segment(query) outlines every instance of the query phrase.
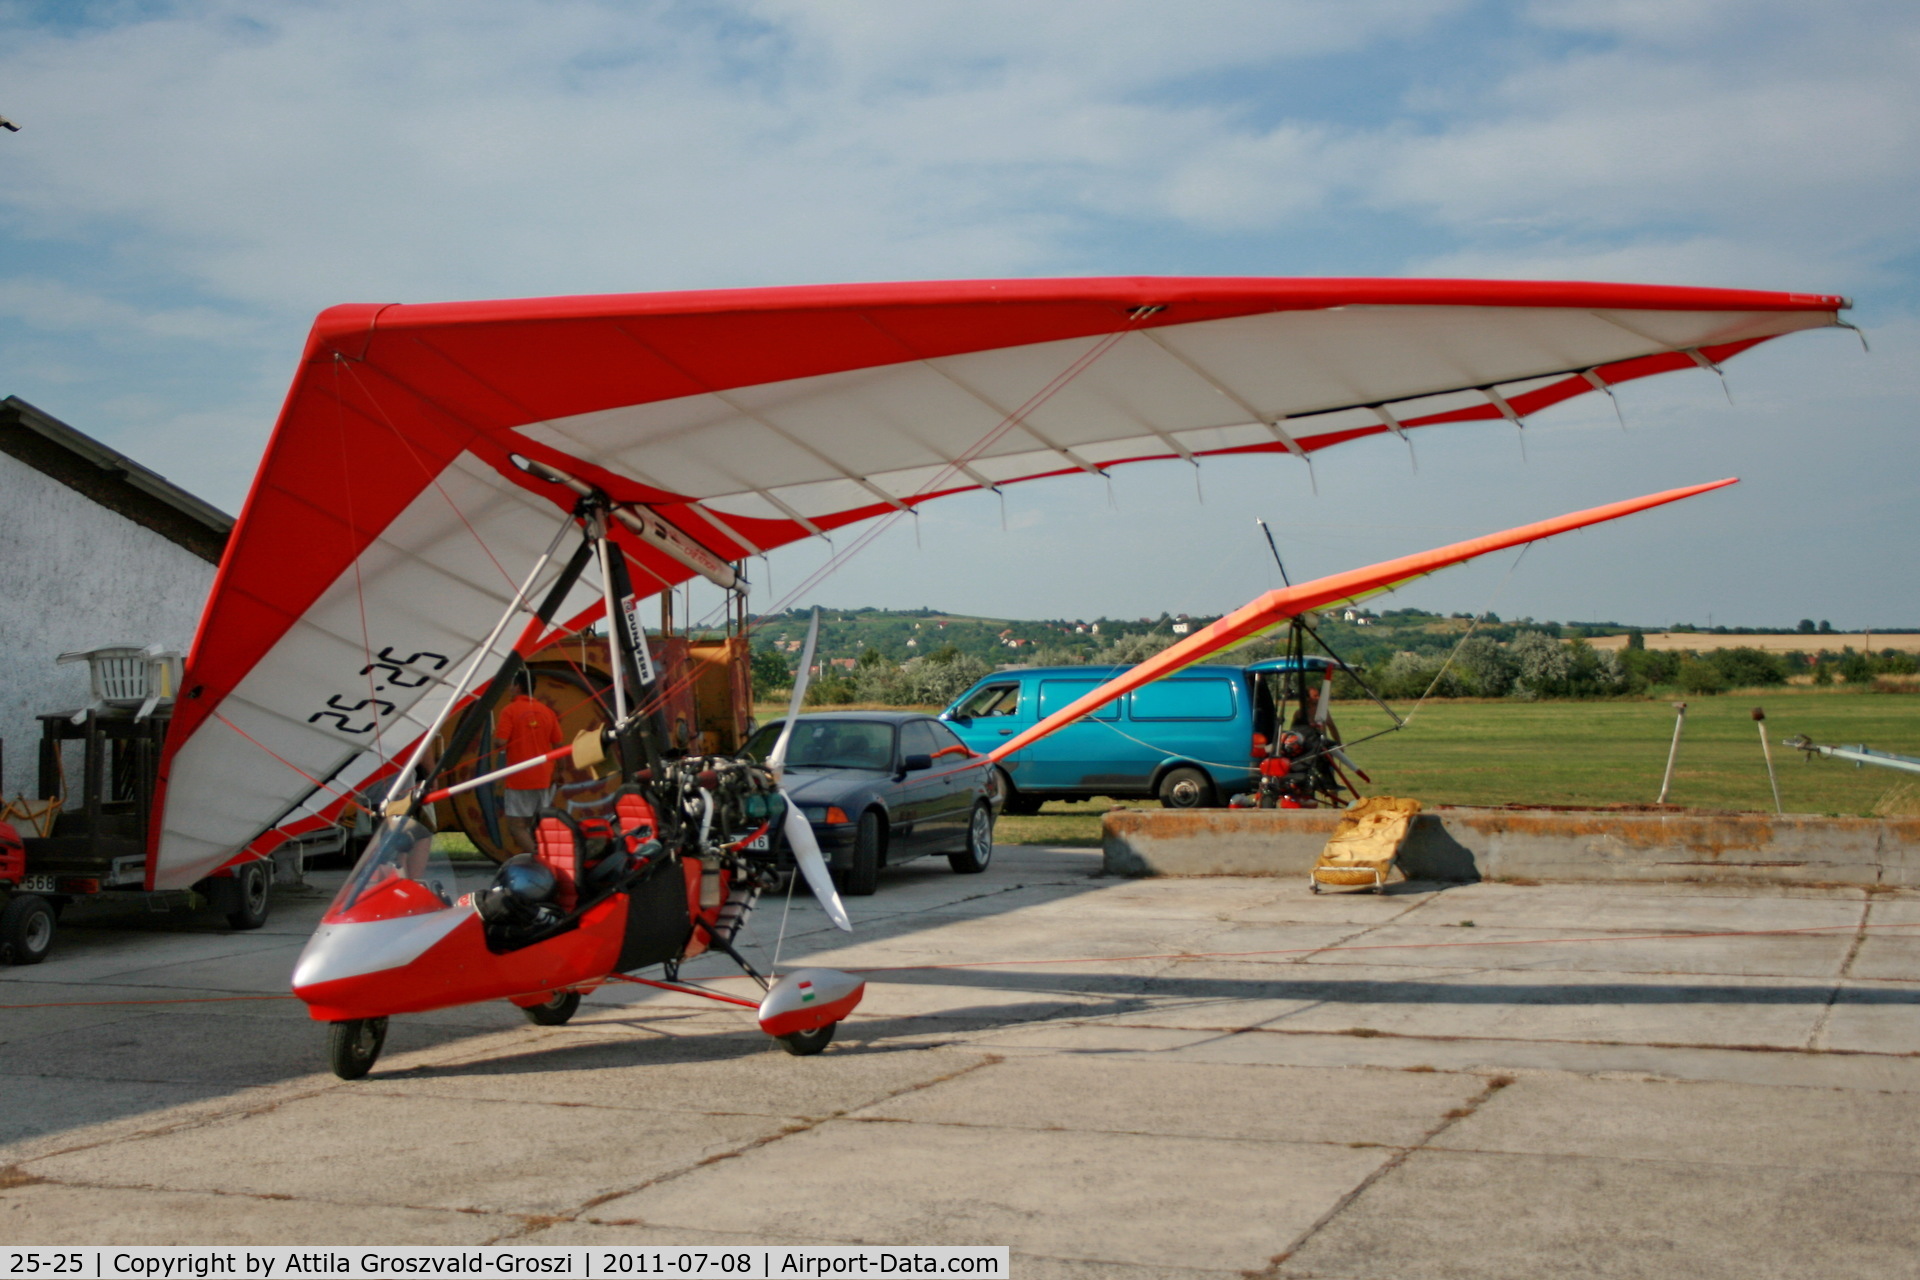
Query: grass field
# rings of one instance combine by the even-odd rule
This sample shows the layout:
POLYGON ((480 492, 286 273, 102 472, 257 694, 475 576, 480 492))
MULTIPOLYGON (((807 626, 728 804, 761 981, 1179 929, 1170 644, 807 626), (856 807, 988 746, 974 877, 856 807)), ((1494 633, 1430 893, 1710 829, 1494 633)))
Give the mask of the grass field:
MULTIPOLYGON (((1407 728, 1356 746, 1352 757, 1373 777, 1368 792, 1412 796, 1428 804, 1586 804, 1651 803, 1657 798, 1675 719, 1669 701, 1545 702, 1434 700, 1421 707, 1407 728)), ((1699 808, 1771 810, 1772 800, 1752 709, 1762 705, 1786 811, 1861 816, 1884 810, 1920 813, 1920 778, 1900 772, 1806 758, 1779 743, 1795 733, 1829 744, 1865 743, 1878 749, 1920 757, 1920 696, 1773 688, 1691 700, 1668 803, 1699 808)), ((997 834, 1003 843, 1099 844, 1099 816, 1114 803, 1102 800, 1075 804, 1050 803, 1032 818, 1003 817, 997 834)), ((1351 742, 1388 724, 1378 709, 1349 706, 1335 711, 1344 734, 1351 742)))
MULTIPOLYGON (((1418 709, 1409 727, 1354 747, 1351 755, 1374 779, 1367 792, 1406 795, 1432 805, 1652 803, 1658 796, 1675 717, 1670 701, 1527 702, 1464 699, 1430 701, 1418 709)), ((1920 696, 1790 686, 1692 699, 1668 803, 1699 808, 1771 810, 1772 800, 1752 709, 1762 705, 1787 812, 1869 816, 1878 808, 1920 813, 1920 776, 1802 757, 1779 742, 1797 733, 1827 744, 1865 743, 1880 750, 1920 757, 1920 696)), ((1117 803, 1146 807, 1152 802, 1097 800, 1078 803, 1048 803, 1037 816, 1001 818, 996 837, 1003 843, 1098 845, 1100 815, 1117 803)), ((1352 742, 1389 724, 1377 707, 1350 704, 1335 709, 1344 736, 1352 742)), ((784 715, 784 706, 756 707, 762 721, 784 715)))

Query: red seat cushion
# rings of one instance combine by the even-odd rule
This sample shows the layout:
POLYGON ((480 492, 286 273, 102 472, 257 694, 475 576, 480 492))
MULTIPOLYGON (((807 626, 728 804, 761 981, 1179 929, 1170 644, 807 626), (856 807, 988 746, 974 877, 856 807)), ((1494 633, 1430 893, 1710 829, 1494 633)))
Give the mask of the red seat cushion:
POLYGON ((553 872, 556 880, 555 903, 564 911, 572 911, 577 902, 577 886, 579 878, 579 850, 572 831, 558 819, 548 818, 540 820, 536 830, 536 858, 553 872))

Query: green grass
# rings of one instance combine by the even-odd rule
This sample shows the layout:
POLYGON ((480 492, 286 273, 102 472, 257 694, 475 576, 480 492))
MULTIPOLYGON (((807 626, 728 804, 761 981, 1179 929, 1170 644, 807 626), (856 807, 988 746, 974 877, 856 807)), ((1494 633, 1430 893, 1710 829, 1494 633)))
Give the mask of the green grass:
MULTIPOLYGON (((1478 805, 1651 803, 1657 798, 1676 716, 1669 701, 1498 703, 1463 700, 1430 702, 1417 713, 1410 728, 1356 748, 1356 759, 1374 776, 1375 789, 1413 796, 1428 802, 1478 805)), ((1920 756, 1920 696, 1774 688, 1691 700, 1668 802, 1689 807, 1769 811, 1773 804, 1753 709, 1763 705, 1784 807, 1790 812, 1865 815, 1904 778, 1899 772, 1805 759, 1779 742, 1797 733, 1828 744, 1866 743, 1882 750, 1920 756)), ((1342 721, 1349 740, 1371 730, 1342 721)))
MULTIPOLYGON (((1420 708, 1408 728, 1353 747, 1352 756, 1374 779, 1365 792, 1416 797, 1427 804, 1501 805, 1510 803, 1560 805, 1649 804, 1657 798, 1675 719, 1670 701, 1544 702, 1434 700, 1420 708)), ((1916 808, 1912 774, 1803 757, 1779 742, 1797 733, 1828 744, 1865 743, 1877 749, 1920 757, 1920 696, 1776 688, 1688 700, 1689 710, 1668 802, 1692 808, 1765 811, 1773 807, 1752 708, 1763 705, 1784 806, 1788 812, 1868 816, 1883 802, 1904 812, 1916 808)), ((1115 802, 1049 803, 1035 817, 1002 817, 996 834, 1003 843, 1098 845, 1101 815, 1115 802)), ((1337 707, 1335 716, 1349 742, 1377 731, 1389 723, 1376 707, 1337 707)))

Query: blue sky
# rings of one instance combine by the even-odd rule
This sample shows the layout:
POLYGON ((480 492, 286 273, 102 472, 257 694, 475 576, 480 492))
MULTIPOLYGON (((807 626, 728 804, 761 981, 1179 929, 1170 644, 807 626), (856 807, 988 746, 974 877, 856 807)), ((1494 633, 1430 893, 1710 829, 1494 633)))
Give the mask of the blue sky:
MULTIPOLYGON (((1874 350, 1840 331, 1790 337, 1730 363, 1728 396, 1709 373, 1668 376, 1623 392, 1624 434, 1608 404, 1564 406, 1529 425, 1526 458, 1507 426, 1439 431, 1420 440, 1417 471, 1396 441, 1365 441, 1321 455, 1317 495, 1297 461, 1255 458, 1119 469, 1111 481, 1051 480, 936 506, 889 531, 801 604, 906 606, 1023 617, 1221 611, 1276 583, 1253 518, 1273 523, 1297 578, 1640 492, 1738 473, 1739 488, 1417 584, 1396 603, 1518 616, 1764 625, 1812 616, 1843 626, 1920 626, 1914 406, 1920 378, 1920 7, 1898 0, 1212 1, 591 3, 587 0, 283 0, 279 3, 0 3, 0 111, 23 127, 0 137, 0 385, 236 510, 315 312, 334 304, 856 280, 1108 274, 1443 275, 1626 280, 1849 293, 1874 350)), ((819 544, 785 550, 755 571, 777 599, 826 558, 819 544)))

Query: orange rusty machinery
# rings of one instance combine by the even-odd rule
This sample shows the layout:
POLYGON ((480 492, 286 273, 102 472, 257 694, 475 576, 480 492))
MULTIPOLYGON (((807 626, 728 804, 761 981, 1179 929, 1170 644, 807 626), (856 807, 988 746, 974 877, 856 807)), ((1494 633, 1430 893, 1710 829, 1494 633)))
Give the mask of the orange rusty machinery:
MULTIPOLYGON (((661 631, 647 638, 658 675, 657 685, 668 750, 698 755, 737 752, 753 729, 750 649, 743 596, 734 607, 722 634, 697 637, 675 631, 670 592, 662 595, 661 631)), ((556 711, 567 740, 612 719, 610 643, 604 638, 580 634, 531 653, 527 661, 534 678, 534 696, 556 711)), ((464 831, 480 851, 496 860, 504 860, 502 791, 497 785, 466 792, 436 806, 436 828, 464 831)), ((563 766, 556 775, 560 798, 578 804, 598 799, 611 788, 611 765, 601 765, 597 776, 584 776, 563 766)), ((476 736, 476 745, 447 775, 455 780, 507 764, 501 744, 488 733, 476 736)))

